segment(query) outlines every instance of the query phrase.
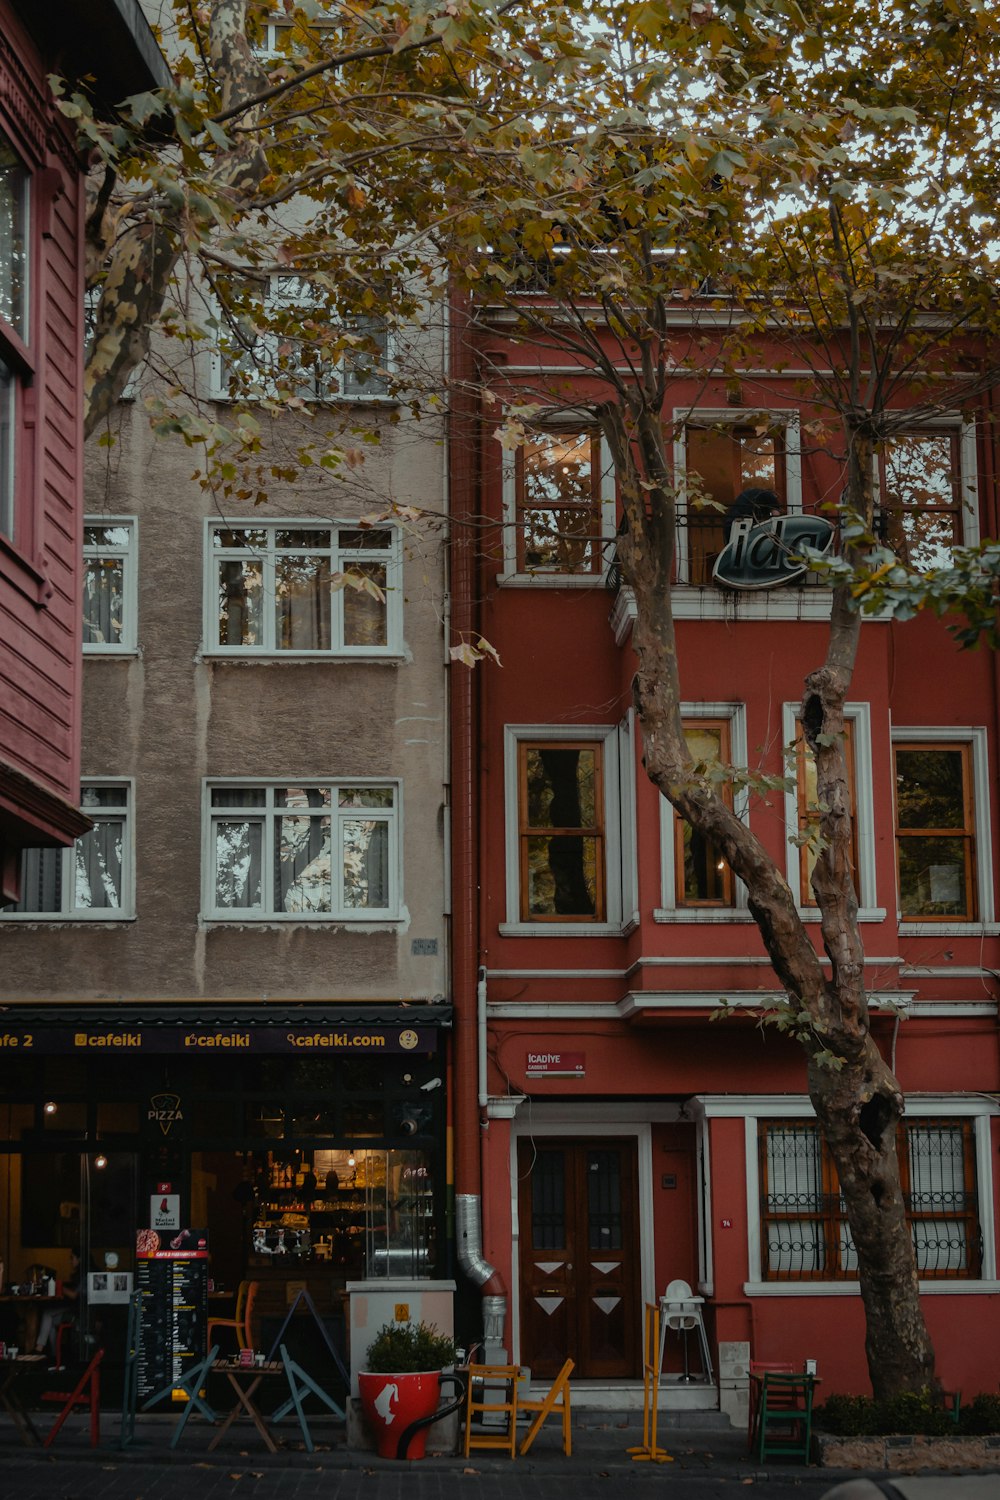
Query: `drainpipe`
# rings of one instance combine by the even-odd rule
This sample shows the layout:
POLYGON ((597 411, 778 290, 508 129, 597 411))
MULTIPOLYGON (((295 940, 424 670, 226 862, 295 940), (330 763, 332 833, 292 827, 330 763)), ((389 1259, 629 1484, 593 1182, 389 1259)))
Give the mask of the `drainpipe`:
MULTIPOLYGON (((482 1145, 486 1097, 485 1054, 485 984, 479 970, 479 931, 478 810, 475 797, 477 757, 474 721, 475 670, 458 663, 449 665, 451 716, 452 885, 455 1096, 455 1186, 456 1250, 459 1269, 483 1292, 484 1337, 491 1344, 502 1344, 507 1301, 501 1275, 484 1259, 482 1247, 482 1145)), ((448 465, 450 498, 449 579, 454 640, 473 638, 478 534, 470 518, 478 511, 477 415, 467 309, 454 298, 450 302, 449 341, 450 394, 448 424, 448 465)))

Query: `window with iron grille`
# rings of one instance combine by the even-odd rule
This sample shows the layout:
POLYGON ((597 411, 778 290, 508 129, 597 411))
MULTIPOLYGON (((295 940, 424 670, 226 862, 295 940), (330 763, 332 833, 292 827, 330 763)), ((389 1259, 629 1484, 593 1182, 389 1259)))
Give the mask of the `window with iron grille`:
MULTIPOLYGON (((764 1281, 851 1280, 857 1278, 858 1262, 833 1161, 821 1138, 818 1123, 800 1120, 760 1121, 758 1136, 761 1228, 761 1276, 764 1281)), ((981 1241, 972 1121, 965 1120, 910 1120, 900 1130, 898 1145, 901 1180, 920 1278, 977 1278, 981 1273, 981 1241)))

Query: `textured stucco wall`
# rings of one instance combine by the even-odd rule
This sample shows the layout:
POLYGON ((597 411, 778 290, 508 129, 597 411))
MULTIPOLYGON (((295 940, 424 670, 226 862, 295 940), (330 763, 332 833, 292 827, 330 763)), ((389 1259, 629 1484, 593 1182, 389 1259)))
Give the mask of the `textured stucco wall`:
MULTIPOLYGON (((444 784, 446 772, 443 528, 423 525, 405 543, 404 661, 221 661, 202 656, 205 516, 349 518, 378 510, 388 500, 443 509, 444 434, 434 421, 389 423, 387 408, 350 407, 348 417, 383 429, 381 444, 354 442, 365 457, 341 481, 323 472, 303 483, 272 482, 267 505, 215 501, 191 478, 197 460, 179 439, 153 438, 140 400, 120 406, 112 447, 90 446, 86 514, 139 517, 138 655, 87 659, 85 665, 83 775, 135 777, 136 918, 133 922, 0 923, 0 955, 7 998, 277 997, 430 998, 447 994, 444 910, 444 784), (366 931, 315 923, 201 924, 202 781, 206 776, 390 776, 403 778, 403 921, 366 931), (437 938, 437 956, 413 956, 414 938, 437 938)), ((288 419, 266 439, 276 457, 294 437, 288 419)))

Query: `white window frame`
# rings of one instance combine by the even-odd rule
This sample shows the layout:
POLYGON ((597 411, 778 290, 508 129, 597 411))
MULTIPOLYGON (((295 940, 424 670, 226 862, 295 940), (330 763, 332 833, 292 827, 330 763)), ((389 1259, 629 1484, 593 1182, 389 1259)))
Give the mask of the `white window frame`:
MULTIPOLYGON (((381 561, 386 565, 386 643, 382 645, 333 645, 327 650, 283 650, 275 645, 274 585, 274 531, 327 531, 333 539, 339 530, 363 531, 357 520, 310 519, 297 517, 224 519, 217 517, 205 521, 204 570, 203 656, 224 659, 332 660, 337 659, 399 659, 404 656, 403 625, 403 544, 401 528, 388 521, 369 529, 391 532, 392 540, 389 549, 371 549, 369 556, 363 549, 341 549, 338 541, 331 541, 331 556, 339 561, 346 558, 348 571, 352 562, 381 561), (265 643, 259 646, 221 645, 218 640, 217 563, 223 556, 235 560, 252 554, 264 559, 263 620, 265 643), (213 530, 269 530, 272 539, 263 553, 250 548, 216 549, 213 545, 213 530)), ((331 643, 343 639, 344 588, 331 591, 331 643)))
MULTIPOLYGON (((707 1118, 744 1118, 745 1164, 747 1195, 747 1254, 748 1278, 742 1290, 750 1297, 860 1296, 858 1281, 765 1281, 761 1275, 760 1196, 758 1145, 758 1120, 774 1119, 812 1121, 817 1117, 806 1096, 708 1096, 694 1102, 707 1118)), ((919 1281, 921 1295, 981 1294, 998 1291, 992 1165, 991 1118, 1000 1114, 1000 1106, 980 1096, 912 1095, 907 1096, 907 1118, 913 1120, 955 1118, 974 1120, 978 1203, 982 1246, 981 1278, 934 1278, 919 1281)))
MULTIPOLYGON (((547 571, 518 571, 517 454, 514 450, 503 449, 501 469, 503 523, 503 567, 497 582, 537 588, 589 588, 605 586, 612 558, 617 512, 617 479, 610 447, 603 434, 599 434, 600 525, 603 542, 601 568, 593 573, 576 574, 547 571)), ((591 415, 561 412, 549 421, 540 419, 532 425, 541 433, 570 434, 595 431, 596 425, 591 415)))
POLYGON ((636 907, 637 895, 635 809, 634 732, 631 715, 616 725, 506 725, 504 731, 505 844, 507 920, 499 926, 500 936, 568 937, 581 938, 619 935, 632 929, 638 918, 636 907), (538 741, 574 743, 601 742, 603 771, 605 874, 605 921, 522 921, 520 915, 520 867, 518 751, 521 743, 538 741))
MULTIPOLYGON (((661 905, 653 911, 656 923, 727 923, 735 921, 752 921, 748 908, 747 891, 743 882, 733 872, 733 905, 726 907, 688 906, 677 902, 675 854, 678 816, 670 802, 661 793, 658 797, 659 811, 661 905)), ((748 766, 746 704, 739 702, 689 702, 680 704, 680 716, 684 722, 702 719, 728 722, 731 763, 735 768, 748 766)), ((743 823, 748 821, 749 788, 734 791, 733 808, 736 815, 743 823)))
POLYGON ((690 565, 688 540, 687 431, 688 426, 748 426, 756 419, 766 418, 771 426, 783 428, 785 437, 785 473, 786 513, 790 515, 802 514, 800 411, 792 408, 738 407, 727 406, 719 408, 673 408, 673 419, 675 435, 673 450, 674 467, 677 489, 677 583, 689 587, 703 588, 719 594, 715 584, 691 585, 689 581, 690 565))
MULTIPOLYGON (((202 922, 245 925, 303 923, 313 925, 379 929, 408 918, 403 902, 402 853, 402 782, 396 777, 360 777, 290 776, 266 778, 244 777, 213 777, 203 781, 202 922), (278 815, 297 816, 296 811, 275 808, 273 790, 290 786, 330 789, 333 798, 330 813, 334 828, 330 847, 334 847, 337 821, 363 818, 367 812, 388 825, 389 905, 383 908, 346 908, 324 912, 287 912, 274 910, 273 829, 278 815), (260 820, 263 826, 261 865, 262 903, 259 909, 214 906, 214 821, 237 818, 242 810, 248 821, 260 820), (394 795, 392 808, 338 810, 335 793, 341 787, 391 789, 394 795), (260 808, 212 808, 212 792, 225 789, 264 791, 266 804, 260 808)), ((338 898, 335 883, 331 878, 331 900, 338 898)))
MULTIPOLYGON (((885 920, 887 909, 878 905, 876 877, 874 803, 872 764, 870 703, 850 702, 844 704, 844 716, 852 728, 854 775, 854 819, 858 864, 855 874, 857 886, 858 920, 871 922, 885 920)), ((799 902, 800 888, 799 847, 791 841, 799 832, 797 779, 794 764, 789 771, 790 786, 785 786, 784 809, 786 836, 786 878, 796 899, 798 914, 803 922, 820 922, 821 915, 817 907, 803 905, 799 902)), ((782 706, 783 744, 787 747, 795 741, 798 732, 801 704, 785 702, 782 706)))
MULTIPOLYGON (((981 726, 937 726, 926 728, 911 726, 891 728, 891 739, 893 746, 916 742, 939 744, 968 744, 971 757, 975 850, 973 864, 977 886, 978 919, 970 922, 931 921, 904 918, 899 910, 895 806, 892 815, 894 882, 900 935, 927 936, 999 935, 1000 927, 995 918, 992 854, 993 850, 987 729, 981 726)), ((895 794, 895 782, 893 777, 893 798, 895 794)))
POLYGON ((121 638, 116 642, 83 642, 84 655, 135 655, 138 647, 138 518, 134 516, 114 516, 86 515, 84 519, 84 527, 122 527, 128 530, 128 541, 121 546, 84 544, 83 551, 85 575, 88 560, 106 557, 120 558, 122 565, 122 596, 123 626, 121 638))
MULTIPOLYGON (((57 912, 16 912, 9 909, 0 909, 0 921, 25 923, 110 922, 132 921, 135 917, 135 787, 134 778, 113 776, 107 777, 92 776, 81 778, 81 787, 120 788, 124 794, 120 807, 95 809, 94 823, 99 822, 102 816, 120 818, 125 825, 122 843, 121 904, 118 908, 77 908, 69 904, 75 894, 75 843, 56 852, 62 863, 61 883, 62 909, 57 912)), ((91 814, 83 808, 85 815, 91 814)))
MULTIPOLYGON (((389 390, 350 391, 344 388, 347 357, 345 352, 339 359, 317 366, 313 373, 318 378, 324 370, 339 379, 341 388, 337 390, 302 389, 295 393, 302 400, 320 405, 336 405, 342 403, 359 403, 375 405, 394 405, 398 398, 389 390)), ((308 276, 290 270, 267 278, 267 290, 262 292, 262 308, 301 305, 318 305, 318 301, 305 304, 288 289, 288 284, 294 281, 308 291, 308 276)), ((209 396, 213 401, 232 402, 227 372, 229 360, 222 350, 215 348, 212 353, 209 396)), ((384 328, 386 337, 385 369, 390 378, 395 369, 397 354, 397 341, 394 327, 384 318, 372 316, 369 321, 384 328)), ((257 390, 240 391, 237 400, 269 399, 267 372, 262 372, 257 390)), ((213 298, 212 313, 220 328, 228 326, 217 301, 213 298)), ((274 336, 264 329, 257 337, 263 347, 274 336)))

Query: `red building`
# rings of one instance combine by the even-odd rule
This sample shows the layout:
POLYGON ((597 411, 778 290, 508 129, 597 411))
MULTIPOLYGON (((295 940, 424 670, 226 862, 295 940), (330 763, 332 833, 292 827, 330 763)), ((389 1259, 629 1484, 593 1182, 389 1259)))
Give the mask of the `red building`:
MULTIPOLYGON (((818 1360, 824 1392, 868 1390, 854 1248, 808 1098, 802 1049, 757 1018, 780 993, 741 884, 646 779, 632 703, 634 601, 618 586, 612 545, 618 518, 611 457, 587 415, 600 389, 543 341, 529 348, 505 336, 503 319, 482 312, 455 334, 455 367, 512 401, 542 403, 521 448, 503 449, 498 405, 458 415, 452 457, 454 622, 459 633, 484 636, 501 656, 456 684, 453 703, 454 785, 473 789, 455 808, 456 1011, 459 1017, 458 1192, 482 1193, 482 1282, 506 1300, 505 1346, 540 1376, 556 1372, 567 1354, 604 1398, 641 1376, 644 1310, 677 1278, 702 1298, 710 1372, 692 1331, 684 1396, 682 1339, 667 1337, 672 1403, 719 1405, 738 1421, 745 1397, 747 1360, 818 1360)), ((997 1292, 998 1029, 997 806, 998 664, 990 653, 960 653, 939 621, 866 622, 847 713, 856 828, 855 873, 875 1036, 908 1097, 902 1167, 929 1325, 943 1382, 970 1394, 994 1387, 997 1292)), ((830 591, 805 578, 755 593, 726 591, 710 581, 727 519, 722 510, 690 510, 683 502, 674 607, 687 732, 694 757, 781 774, 784 748, 794 742, 804 676, 825 657, 830 591)), ((724 507, 749 483, 775 490, 783 512, 810 515, 844 483, 837 457, 802 438, 810 412, 798 378, 748 372, 744 385, 676 380, 665 412, 683 497, 696 486, 724 507)), ((997 534, 996 450, 986 411, 964 406, 897 441, 879 462, 884 534, 919 565, 950 542, 997 534)), ((806 850, 792 842, 810 798, 808 752, 796 747, 788 789, 735 802, 780 865, 821 948, 806 850)))
POLYGON ((108 107, 128 94, 169 83, 168 70, 138 6, 107 0, 60 0, 43 7, 14 0, 0 2, 0 898, 17 898, 22 848, 70 845, 90 824, 80 813, 81 580, 82 573, 84 168, 70 123, 58 110, 47 81, 50 73, 87 81, 98 102, 108 107))

